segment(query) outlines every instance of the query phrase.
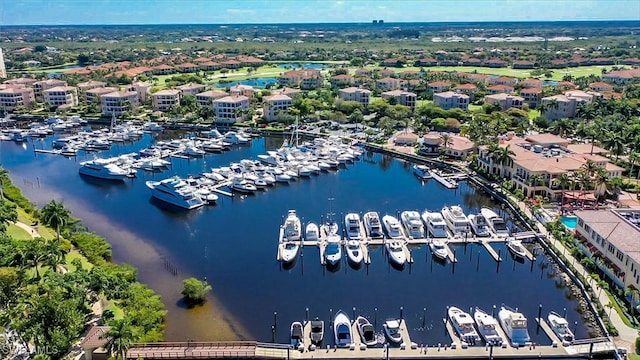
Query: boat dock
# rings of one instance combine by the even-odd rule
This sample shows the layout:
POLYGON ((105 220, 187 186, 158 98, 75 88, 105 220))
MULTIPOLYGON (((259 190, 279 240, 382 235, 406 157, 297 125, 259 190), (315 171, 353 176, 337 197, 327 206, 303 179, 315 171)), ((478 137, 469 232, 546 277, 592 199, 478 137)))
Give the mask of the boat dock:
POLYGON ((563 342, 559 339, 555 333, 548 324, 545 319, 536 317, 535 320, 540 328, 545 332, 552 342, 552 344, 554 343, 558 345, 562 345, 563 342))
POLYGON ((488 241, 481 241, 483 240, 479 241, 482 245, 492 257, 496 262, 501 262, 502 260, 500 253, 495 250, 490 244, 488 241))
POLYGON ((444 248, 445 248, 447 252, 447 256, 449 260, 453 263, 457 262, 458 261, 456 256, 447 243, 444 243, 444 248))
POLYGON ((219 189, 223 187, 228 187, 231 183, 231 181, 222 181, 210 187, 210 190, 219 194, 224 195, 229 197, 233 197, 235 195, 231 192, 226 191, 219 189))
POLYGON ((442 175, 441 175, 436 171, 430 171, 432 178, 448 189, 455 189, 459 186, 455 180, 450 180, 453 178, 451 177, 446 177, 442 175))

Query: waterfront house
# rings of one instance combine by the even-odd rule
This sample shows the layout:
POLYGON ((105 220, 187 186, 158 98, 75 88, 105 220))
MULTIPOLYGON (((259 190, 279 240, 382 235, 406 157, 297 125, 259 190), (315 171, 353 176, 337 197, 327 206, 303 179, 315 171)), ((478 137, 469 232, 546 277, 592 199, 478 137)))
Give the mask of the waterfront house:
POLYGON ((213 108, 213 101, 217 99, 229 96, 229 94, 223 91, 217 90, 209 90, 196 94, 196 100, 200 106, 205 107, 213 108))
POLYGON ((278 113, 282 112, 286 112, 293 104, 292 98, 286 95, 282 94, 274 94, 263 98, 264 105, 263 110, 263 115, 265 120, 270 121, 276 121, 278 113))
POLYGON ((177 89, 165 89, 152 94, 151 94, 153 106, 154 111, 160 111, 164 112, 169 111, 172 107, 177 106, 180 104, 181 91, 177 89))
POLYGON ((137 108, 139 104, 139 99, 137 91, 123 91, 125 92, 116 91, 111 93, 105 94, 100 96, 101 110, 103 115, 110 116, 119 116, 125 112, 129 113, 137 108))
POLYGON ((442 153, 449 157, 459 159, 470 155, 475 152, 476 146, 472 141, 465 137, 448 133, 448 139, 446 144, 445 144, 441 133, 435 132, 429 132, 420 139, 420 148, 417 153, 426 156, 437 156, 442 153))
POLYGON ((416 134, 411 132, 400 132, 394 137, 393 141, 395 145, 402 146, 411 146, 417 143, 419 138, 420 137, 416 134))
POLYGON ((241 122, 247 120, 247 114, 246 112, 249 108, 249 98, 245 96, 240 95, 238 96, 229 96, 214 100, 213 104, 216 124, 225 125, 232 125, 237 122, 241 122))
POLYGON ((42 100, 44 96, 43 91, 49 89, 56 87, 63 87, 68 85, 66 81, 55 79, 47 79, 49 80, 38 81, 33 83, 34 92, 36 99, 42 100))
POLYGON ((351 87, 347 88, 341 89, 340 88, 338 96, 341 99, 345 101, 354 101, 358 102, 363 105, 364 108, 367 108, 369 105, 371 95, 371 91, 363 88, 351 87))
POLYGON ((68 106, 70 107, 78 105, 77 88, 72 86, 58 86, 44 90, 43 91, 43 95, 44 101, 49 107, 53 107, 68 106))
POLYGON ((393 90, 391 91, 383 92, 381 95, 383 99, 388 99, 392 98, 396 99, 397 103, 409 107, 412 111, 416 109, 415 108, 417 98, 417 94, 403 90, 393 90))
POLYGON ((436 93, 433 96, 433 101, 435 105, 442 108, 446 110, 457 108, 464 110, 468 110, 470 99, 468 95, 461 93, 450 91, 446 91, 448 92, 436 93))
POLYGON ((118 88, 112 87, 97 87, 99 88, 94 88, 86 91, 84 95, 84 101, 88 104, 96 103, 100 103, 100 97, 103 95, 111 93, 118 91, 118 88))
POLYGON ((143 101, 147 99, 150 95, 153 84, 148 82, 142 82, 138 81, 131 84, 127 87, 126 91, 135 91, 138 95, 138 99, 139 101, 143 101))
POLYGON ((25 108, 29 107, 35 100, 35 97, 33 88, 24 87, 20 86, 7 86, 0 90, 0 112, 13 112, 15 109, 20 107, 25 108))
POLYGON ((497 93, 499 94, 486 95, 484 99, 485 103, 495 105, 495 104, 499 105, 501 110, 507 110, 513 108, 521 109, 524 102, 524 98, 517 96, 504 93, 497 93))

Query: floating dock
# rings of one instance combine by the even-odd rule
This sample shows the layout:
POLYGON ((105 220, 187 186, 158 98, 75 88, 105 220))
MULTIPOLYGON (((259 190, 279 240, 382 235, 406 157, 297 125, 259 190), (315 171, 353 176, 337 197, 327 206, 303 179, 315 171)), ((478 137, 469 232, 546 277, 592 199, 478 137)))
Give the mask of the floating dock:
POLYGON ((436 171, 430 171, 432 178, 448 189, 456 189, 458 186, 457 182, 450 180, 449 177, 445 177, 441 175, 436 171))
POLYGON ((502 261, 502 259, 499 253, 490 245, 489 241, 480 241, 480 245, 481 243, 482 245, 497 263, 502 261))

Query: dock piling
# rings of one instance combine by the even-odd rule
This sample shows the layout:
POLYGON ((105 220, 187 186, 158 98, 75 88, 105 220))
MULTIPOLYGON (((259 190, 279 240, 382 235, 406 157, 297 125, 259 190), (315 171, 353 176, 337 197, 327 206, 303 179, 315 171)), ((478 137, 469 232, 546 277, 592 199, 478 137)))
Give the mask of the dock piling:
POLYGON ((567 309, 565 308, 567 307, 563 308, 563 318, 567 319, 566 318, 567 314, 567 309))
POLYGON ((376 306, 374 309, 374 327, 377 327, 377 314, 378 310, 376 306))
POLYGON ((309 309, 307 306, 305 309, 305 326, 308 323, 309 319, 309 309))
POLYGON ((426 326, 426 307, 423 308, 422 326, 423 330, 426 326))
POLYGON ((541 320, 542 308, 543 308, 542 304, 539 304, 538 313, 537 319, 538 318, 537 324, 538 323, 536 331, 537 334, 539 332, 541 320))
POLYGON ((274 330, 274 335, 277 330, 277 313, 278 312, 274 311, 274 322, 273 326, 274 330))
POLYGON ((480 252, 478 251, 477 261, 477 265, 476 269, 477 273, 479 271, 480 257, 480 252))
POLYGON ((352 322, 355 322, 355 320, 356 314, 355 316, 356 311, 356 307, 354 307, 356 306, 352 307, 352 322))
POLYGON ((403 317, 403 306, 400 306, 400 318, 402 321, 403 317))

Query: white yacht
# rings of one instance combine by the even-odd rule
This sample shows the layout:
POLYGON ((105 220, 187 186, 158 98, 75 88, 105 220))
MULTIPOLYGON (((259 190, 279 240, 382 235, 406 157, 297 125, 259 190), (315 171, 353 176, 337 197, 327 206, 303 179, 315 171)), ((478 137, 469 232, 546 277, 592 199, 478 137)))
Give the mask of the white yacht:
POLYGON ((480 334, 486 343, 490 345, 497 346, 501 346, 503 342, 502 336, 498 333, 497 329, 498 323, 495 318, 477 307, 476 306, 473 316, 478 328, 480 334))
POLYGON ((399 321, 395 319, 386 320, 383 326, 384 331, 387 338, 391 343, 400 344, 402 341, 402 334, 399 321))
POLYGON ((400 240, 404 239, 399 221, 393 216, 389 215, 385 215, 382 219, 383 224, 384 224, 387 235, 390 239, 400 240))
POLYGON ((482 214, 472 214, 468 216, 471 227, 476 236, 483 237, 490 236, 489 228, 487 222, 485 218, 482 214))
POLYGON ((233 190, 242 193, 253 193, 257 191, 257 187, 252 183, 247 180, 240 177, 235 177, 229 187, 233 190))
POLYGON ((324 255, 326 263, 331 266, 336 266, 340 261, 342 257, 341 240, 340 236, 334 233, 329 232, 327 236, 327 244, 325 248, 325 252, 324 255))
POLYGON ((374 346, 378 343, 376 334, 375 329, 368 319, 362 316, 358 316, 356 319, 356 323, 358 331, 360 335, 362 343, 363 343, 367 346, 374 346))
POLYGON ((390 261, 394 264, 398 266, 403 266, 406 262, 406 256, 402 247, 402 245, 399 241, 395 240, 389 240, 385 242, 385 245, 390 261))
POLYGON ((360 216, 356 213, 348 213, 345 217, 345 223, 347 238, 349 240, 362 240, 360 229, 360 216))
POLYGON ((412 172, 419 178, 423 180, 429 179, 432 178, 431 172, 429 167, 425 165, 414 164, 412 167, 412 172))
POLYGON ((424 211, 421 216, 424 223, 426 224, 428 232, 430 233, 432 237, 439 238, 447 238, 448 236, 446 223, 443 218, 441 213, 435 212, 424 211))
POLYGON ((282 241, 297 241, 301 240, 301 223, 299 218, 297 215, 296 210, 289 210, 285 219, 282 227, 283 231, 282 241))
POLYGON ((308 241, 315 241, 319 240, 319 230, 318 226, 314 223, 310 223, 306 226, 305 231, 305 240, 308 241))
POLYGON ((482 340, 475 329, 475 322, 469 313, 465 312, 457 307, 452 306, 448 308, 448 316, 451 323, 458 334, 461 340, 471 345, 474 345, 482 340))
POLYGON ((348 260, 354 265, 358 265, 362 263, 364 256, 360 245, 360 241, 356 240, 348 240, 346 246, 345 245, 348 260))
POLYGON ((368 237, 375 239, 376 238, 383 238, 384 236, 382 227, 379 216, 377 212, 366 212, 364 216, 365 229, 368 237))
POLYGON ((445 246, 445 242, 443 240, 437 239, 432 239, 429 244, 432 254, 439 258, 443 260, 446 260, 448 256, 448 253, 445 246))
POLYGON ((150 122, 152 121, 144 123, 144 124, 142 128, 144 131, 148 131, 152 132, 161 131, 163 130, 163 127, 157 123, 155 122, 150 122))
POLYGON ((288 241, 283 244, 283 246, 281 254, 281 260, 285 263, 292 263, 297 256, 299 251, 299 245, 297 242, 293 241, 288 241))
POLYGON ((548 315, 547 319, 549 324, 558 337, 562 342, 564 346, 570 345, 575 339, 573 332, 570 330, 568 322, 565 318, 561 316, 557 313, 552 311, 548 315))
POLYGON ((245 144, 249 142, 249 139, 233 131, 230 131, 225 134, 223 141, 233 144, 245 144))
POLYGON ((114 163, 106 161, 99 159, 88 161, 81 163, 79 170, 80 174, 97 178, 109 180, 123 180, 130 176, 131 172, 122 168, 114 163))
POLYGON ((506 244, 507 247, 512 253, 514 255, 521 258, 525 258, 526 256, 526 250, 522 244, 521 240, 517 240, 510 238, 511 239, 507 239, 506 244))
POLYGON ((338 347, 349 347, 353 342, 353 338, 351 324, 350 320, 344 311, 340 310, 336 314, 334 321, 334 335, 335 345, 338 347))
POLYGON ((520 346, 528 344, 530 340, 529 334, 527 328, 527 320, 524 315, 502 304, 500 311, 498 312, 498 316, 500 323, 511 343, 515 346, 520 346))
POLYGON ((465 214, 460 206, 455 205, 448 207, 444 207, 441 212, 446 223, 450 230, 453 234, 462 233, 466 232, 470 230, 470 224, 469 220, 465 214))
POLYGON ((493 210, 486 207, 483 207, 480 212, 486 219, 489 226, 495 235, 499 237, 508 237, 510 234, 509 230, 503 218, 496 214, 493 210))
POLYGON ((425 238, 425 231, 424 226, 421 220, 420 215, 417 211, 403 211, 401 214, 401 220, 403 224, 407 234, 410 238, 417 239, 421 239, 425 238))
POLYGON ((158 181, 148 181, 145 183, 147 187, 151 189, 152 196, 158 199, 182 208, 189 209, 193 209, 204 205, 207 203, 195 193, 196 189, 190 186, 183 180, 178 177, 174 177, 158 181))

